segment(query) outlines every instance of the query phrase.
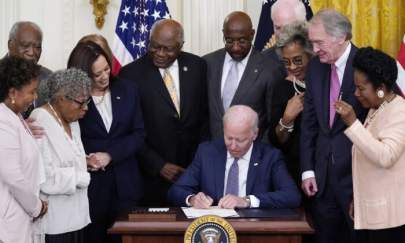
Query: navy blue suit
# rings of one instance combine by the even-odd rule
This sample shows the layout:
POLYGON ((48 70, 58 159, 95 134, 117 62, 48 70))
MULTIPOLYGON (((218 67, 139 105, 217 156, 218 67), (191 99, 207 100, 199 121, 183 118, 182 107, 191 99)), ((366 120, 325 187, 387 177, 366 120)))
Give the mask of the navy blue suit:
MULTIPOLYGON (((317 56, 310 61, 308 66, 306 80, 306 89, 304 101, 304 110, 302 114, 301 129, 301 143, 300 147, 301 163, 301 168, 302 172, 310 170, 314 170, 318 189, 313 205, 313 215, 318 236, 318 242, 341 242, 349 240, 340 237, 349 237, 353 232, 353 224, 348 214, 349 204, 352 199, 352 190, 351 153, 352 143, 343 133, 347 127, 337 113, 333 125, 330 129, 329 122, 329 102, 331 65, 322 63, 317 56)), ((360 104, 354 95, 355 89, 352 62, 357 49, 353 44, 345 68, 341 89, 342 95, 342 100, 352 105, 358 118, 364 120, 367 111, 360 104)))
MULTIPOLYGON (((286 169, 281 152, 270 145, 258 142, 254 142, 248 172, 246 186, 246 195, 255 195, 260 201, 260 207, 267 208, 294 208, 299 206, 301 197, 299 192, 295 184, 286 169)), ((225 170, 227 151, 223 139, 217 139, 210 142, 205 142, 199 145, 193 162, 179 179, 170 189, 168 193, 168 197, 171 202, 177 206, 186 206, 185 202, 187 195, 196 194, 199 192, 203 192, 211 197, 214 201, 215 206, 223 196, 225 170)))
POLYGON ((92 223, 87 227, 87 242, 106 242, 106 230, 112 223, 118 212, 127 210, 136 204, 138 200, 142 197, 142 180, 135 154, 140 149, 143 144, 144 138, 144 127, 139 100, 138 92, 134 83, 124 80, 115 80, 110 83, 111 98, 113 119, 108 133, 100 115, 93 101, 89 103, 88 110, 83 119, 79 120, 81 130, 82 140, 86 154, 98 152, 107 152, 112 158, 112 162, 106 167, 104 171, 91 172, 91 179, 88 192, 90 209, 90 214, 92 223))

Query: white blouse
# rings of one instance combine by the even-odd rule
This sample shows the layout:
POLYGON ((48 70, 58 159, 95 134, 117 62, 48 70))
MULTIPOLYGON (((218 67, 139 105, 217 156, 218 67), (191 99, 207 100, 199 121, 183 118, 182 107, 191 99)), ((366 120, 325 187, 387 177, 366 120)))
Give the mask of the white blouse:
POLYGON ((109 132, 112 122, 113 117, 112 113, 111 94, 109 90, 107 90, 104 94, 103 96, 92 96, 93 100, 94 103, 102 119, 106 129, 108 133, 109 132))
POLYGON ((87 189, 90 182, 90 176, 87 169, 86 157, 80 135, 80 128, 77 121, 70 123, 72 138, 69 137, 62 127, 52 115, 46 110, 42 108, 37 108, 31 113, 31 117, 36 120, 36 124, 43 127, 45 131, 45 136, 38 141, 43 160, 46 177, 46 181, 41 184, 41 195, 49 202, 48 207, 48 211, 40 221, 42 233, 49 234, 59 234, 74 231, 81 229, 90 223, 89 208, 87 193, 87 189))

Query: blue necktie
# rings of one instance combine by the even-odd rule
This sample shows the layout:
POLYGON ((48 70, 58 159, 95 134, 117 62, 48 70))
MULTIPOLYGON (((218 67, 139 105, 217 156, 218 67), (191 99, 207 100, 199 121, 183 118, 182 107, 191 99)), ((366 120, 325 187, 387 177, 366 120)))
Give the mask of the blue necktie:
POLYGON ((235 158, 229 170, 228 174, 226 187, 226 191, 225 195, 227 194, 231 194, 237 196, 239 195, 239 171, 238 160, 239 159, 235 158))

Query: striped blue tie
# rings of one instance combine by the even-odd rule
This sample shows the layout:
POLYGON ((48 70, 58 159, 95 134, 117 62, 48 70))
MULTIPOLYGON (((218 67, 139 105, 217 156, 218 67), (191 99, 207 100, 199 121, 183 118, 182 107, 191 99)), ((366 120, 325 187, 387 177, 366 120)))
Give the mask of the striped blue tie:
POLYGON ((229 170, 228 174, 226 187, 226 191, 225 195, 227 194, 231 194, 237 196, 239 195, 239 171, 238 160, 239 159, 235 158, 229 170))

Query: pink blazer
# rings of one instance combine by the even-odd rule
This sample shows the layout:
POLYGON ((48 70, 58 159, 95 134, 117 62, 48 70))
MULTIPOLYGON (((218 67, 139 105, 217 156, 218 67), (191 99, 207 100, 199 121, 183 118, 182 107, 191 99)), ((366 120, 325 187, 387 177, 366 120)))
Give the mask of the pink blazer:
POLYGON ((22 122, 16 114, 7 107, 4 103, 0 103, 0 240, 6 243, 25 243, 32 242, 32 218, 38 215, 41 209, 41 202, 39 198, 39 152, 35 140, 25 128, 22 122))
MULTIPOLYGON (((358 120, 350 126, 345 133, 353 143, 353 162, 352 166, 353 170, 353 190, 355 218, 354 223, 356 229, 382 229, 400 226, 405 224, 405 112, 405 100, 398 96, 388 104, 378 110, 368 124, 367 129, 358 120)), ((375 111, 370 110, 369 116, 375 111)))

